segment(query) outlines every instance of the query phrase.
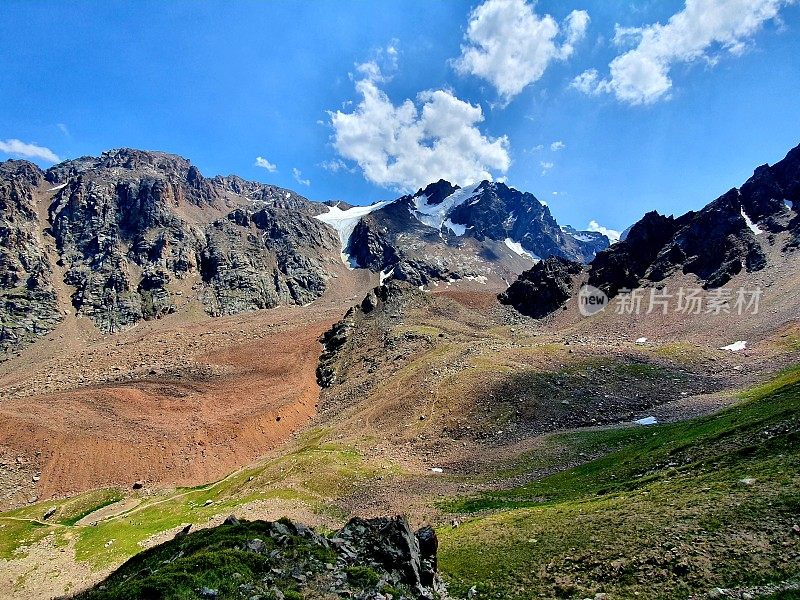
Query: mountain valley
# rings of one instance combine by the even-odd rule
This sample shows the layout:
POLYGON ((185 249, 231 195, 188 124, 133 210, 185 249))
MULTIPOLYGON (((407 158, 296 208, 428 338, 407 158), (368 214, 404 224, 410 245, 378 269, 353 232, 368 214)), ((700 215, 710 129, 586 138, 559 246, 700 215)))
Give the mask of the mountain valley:
MULTIPOLYGON (((0 373, 0 598, 54 598, 91 588, 86 597, 123 597, 144 563, 154 581, 168 561, 189 560, 203 543, 210 562, 234 557, 242 583, 230 586, 212 571, 180 589, 200 597, 302 597, 304 587, 282 571, 260 592, 273 566, 241 545, 282 535, 329 544, 299 530, 274 535, 258 521, 287 517, 337 539, 349 518, 406 514, 413 530, 433 525, 438 536, 438 571, 453 598, 793 598, 800 586, 798 406, 800 402, 800 273, 797 260, 800 146, 775 165, 759 167, 747 182, 697 211, 677 217, 646 213, 620 242, 558 224, 537 197, 493 181, 460 188, 442 180, 396 200, 363 207, 310 201, 289 190, 229 177, 205 178, 183 158, 156 152, 121 150, 59 164, 45 172, 20 160, 1 163, 3 360, 0 373), (584 317, 580 303, 585 284, 606 294, 606 309, 584 317), (682 288, 705 302, 701 309, 677 310, 682 288), (758 305, 736 306, 737 297, 755 291, 758 305)), ((327 554, 309 568, 321 599, 349 576, 361 586, 351 597, 390 597, 388 574, 373 579, 361 554, 339 577, 339 559, 327 554)), ((175 570, 164 567, 165 585, 184 586, 175 570)))

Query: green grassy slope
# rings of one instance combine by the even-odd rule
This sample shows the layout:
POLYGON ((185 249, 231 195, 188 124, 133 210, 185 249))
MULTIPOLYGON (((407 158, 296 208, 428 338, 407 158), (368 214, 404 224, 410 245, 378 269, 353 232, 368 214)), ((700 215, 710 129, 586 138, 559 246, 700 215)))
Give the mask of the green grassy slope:
MULTIPOLYGON (((440 566, 456 593, 464 593, 474 584, 483 598, 585 597, 607 592, 613 598, 683 598, 718 587, 737 588, 787 580, 800 574, 800 536, 792 529, 800 520, 800 367, 783 372, 773 381, 744 395, 741 403, 716 415, 673 424, 571 434, 560 440, 579 450, 600 447, 613 448, 600 458, 520 487, 445 502, 446 510, 468 516, 460 527, 441 530, 440 566)), ((537 469, 537 456, 527 456, 525 468, 537 469)))

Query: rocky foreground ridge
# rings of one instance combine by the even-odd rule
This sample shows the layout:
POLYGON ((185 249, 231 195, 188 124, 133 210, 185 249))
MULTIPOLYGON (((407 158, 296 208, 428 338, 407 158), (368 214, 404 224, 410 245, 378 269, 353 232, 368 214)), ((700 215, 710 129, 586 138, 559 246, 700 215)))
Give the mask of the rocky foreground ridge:
POLYGON ((574 279, 583 273, 589 284, 613 297, 623 290, 657 284, 676 272, 695 275, 705 289, 722 287, 741 271, 753 272, 764 268, 768 260, 765 248, 775 246, 785 253, 795 252, 800 244, 800 214, 797 209, 800 198, 800 146, 796 146, 776 165, 761 165, 740 188, 732 189, 698 211, 691 211, 679 217, 661 215, 656 211, 649 212, 630 228, 624 240, 600 252, 586 267, 558 259, 551 259, 528 270, 499 297, 502 302, 513 305, 521 312, 539 318, 556 310, 570 298, 574 279))
POLYGON ((271 600, 303 598, 351 598, 355 600, 431 600, 449 597, 437 571, 437 536, 432 528, 426 527, 414 532, 404 517, 363 519, 354 517, 343 528, 327 537, 304 525, 285 519, 276 522, 239 520, 230 516, 220 527, 189 533, 189 526, 171 541, 150 549, 132 558, 100 584, 76 596, 80 600, 97 600, 117 598, 189 598, 212 599, 233 598, 271 600))

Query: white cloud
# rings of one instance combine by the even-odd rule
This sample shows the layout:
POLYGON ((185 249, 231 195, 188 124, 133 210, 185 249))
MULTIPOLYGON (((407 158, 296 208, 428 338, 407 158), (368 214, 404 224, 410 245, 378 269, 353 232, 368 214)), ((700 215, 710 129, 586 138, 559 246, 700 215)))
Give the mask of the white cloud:
POLYGON ((612 243, 619 241, 621 235, 619 231, 611 229, 605 227, 600 225, 596 220, 591 220, 586 228, 588 231, 597 232, 607 236, 612 243))
POLYGON ((567 146, 562 142, 564 141, 555 141, 551 143, 550 147, 551 151, 556 152, 564 149, 567 146))
POLYGON ((554 167, 554 163, 553 162, 545 161, 541 161, 539 164, 542 169, 542 173, 540 174, 544 175, 548 172, 554 167))
POLYGON ((586 94, 598 94, 601 90, 599 86, 598 87, 599 74, 596 69, 589 69, 574 78, 570 86, 586 94))
POLYGON ((66 124, 62 123, 57 123, 57 127, 64 135, 68 137, 70 136, 70 132, 66 124))
POLYGON ((589 21, 588 12, 580 10, 573 10, 561 25, 550 15, 538 16, 534 10, 535 2, 530 4, 522 0, 488 0, 472 11, 465 36, 466 42, 461 48, 461 56, 453 63, 458 73, 475 75, 490 82, 506 103, 521 92, 526 86, 539 80, 552 61, 569 59, 574 50, 574 45, 584 37, 589 21))
POLYGON ((328 161, 324 161, 318 165, 322 167, 322 168, 332 173, 337 173, 340 171, 350 171, 350 170, 344 161, 335 158, 328 161))
POLYGON ((636 105, 648 104, 667 98, 673 84, 669 73, 676 63, 690 63, 701 59, 712 65, 718 61, 716 53, 725 52, 735 55, 742 54, 750 40, 767 20, 777 19, 781 6, 792 4, 796 0, 686 0, 684 9, 672 16, 665 25, 657 23, 637 28, 616 26, 614 43, 619 46, 633 46, 633 48, 613 59, 610 64, 610 77, 601 80, 596 69, 587 70, 573 80, 571 86, 587 94, 613 93, 618 100, 636 105))
POLYGON ((302 179, 302 173, 298 168, 293 168, 292 173, 294 178, 297 183, 306 186, 310 186, 312 182, 308 179, 302 179))
POLYGON ((365 79, 377 83, 389 81, 398 67, 399 52, 397 48, 398 44, 397 40, 393 40, 384 48, 380 48, 373 52, 374 58, 364 63, 356 64, 356 72, 365 79))
POLYGON ((254 166, 266 169, 269 172, 274 172, 277 170, 277 166, 266 159, 258 155, 255 160, 254 166))
POLYGON ((367 180, 382 186, 392 187, 402 191, 413 191, 441 178, 460 185, 493 178, 492 171, 504 174, 510 166, 508 137, 491 138, 481 133, 477 125, 485 119, 481 107, 461 100, 447 90, 432 90, 420 92, 415 101, 408 99, 396 106, 373 80, 368 78, 356 82, 356 89, 362 98, 351 113, 341 111, 329 112, 331 124, 334 130, 333 145, 340 156, 356 162, 367 180))
POLYGON ((30 143, 26 143, 16 139, 8 139, 6 140, 0 140, 0 152, 11 155, 34 159, 40 159, 47 162, 56 163, 60 161, 59 157, 52 151, 48 148, 30 143))
POLYGON ((356 65, 356 71, 370 81, 378 81, 376 82, 384 81, 384 77, 381 70, 376 61, 372 60, 367 62, 356 65))

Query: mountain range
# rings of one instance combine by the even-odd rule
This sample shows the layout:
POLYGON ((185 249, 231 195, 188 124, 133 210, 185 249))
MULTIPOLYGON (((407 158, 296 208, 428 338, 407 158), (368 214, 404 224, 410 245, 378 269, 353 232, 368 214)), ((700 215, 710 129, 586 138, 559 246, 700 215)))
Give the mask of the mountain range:
POLYGON ((0 589, 1 598, 352 598, 503 598, 796 598, 800 529, 797 519, 800 393, 799 245, 800 146, 704 207, 679 216, 648 212, 617 241, 559 224, 535 196, 489 180, 462 188, 441 180, 397 199, 362 206, 309 200, 289 190, 232 176, 205 178, 185 159, 169 154, 125 149, 61 163, 45 171, 23 160, 0 163, 0 589), (581 312, 586 291, 609 298, 605 311, 581 312), (739 290, 759 300, 742 311, 732 306, 739 290), (679 304, 686 291, 698 300, 696 311, 679 304))
POLYGON ((546 206, 531 195, 488 180, 464 189, 441 180, 412 195, 363 207, 310 201, 292 191, 231 176, 206 178, 184 158, 164 153, 123 149, 59 163, 44 172, 30 162, 10 160, 0 164, 0 349, 15 350, 53 330, 67 311, 89 319, 105 334, 177 311, 176 298, 185 294, 195 298, 209 315, 218 316, 284 305, 305 305, 319 298, 348 268, 361 267, 421 286, 468 281, 504 286, 540 257, 557 256, 585 262, 610 244, 602 234, 559 227, 546 206))

